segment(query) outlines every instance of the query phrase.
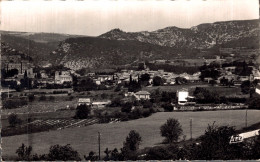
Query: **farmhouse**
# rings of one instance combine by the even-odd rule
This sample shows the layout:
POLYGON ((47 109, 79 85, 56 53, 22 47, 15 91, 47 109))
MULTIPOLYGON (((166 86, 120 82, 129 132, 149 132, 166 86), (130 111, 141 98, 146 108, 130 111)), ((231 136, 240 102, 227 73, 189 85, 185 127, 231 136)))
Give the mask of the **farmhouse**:
POLYGON ((150 93, 146 91, 140 91, 136 93, 135 92, 135 96, 137 100, 141 100, 142 99, 146 100, 150 99, 150 93))

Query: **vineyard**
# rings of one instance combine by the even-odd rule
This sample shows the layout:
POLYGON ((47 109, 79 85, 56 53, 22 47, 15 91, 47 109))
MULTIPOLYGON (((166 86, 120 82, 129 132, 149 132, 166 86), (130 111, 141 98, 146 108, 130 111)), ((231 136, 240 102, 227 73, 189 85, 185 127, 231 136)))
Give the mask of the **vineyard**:
POLYGON ((67 128, 80 127, 91 125, 97 123, 98 123, 98 119, 93 118, 91 119, 54 119, 40 120, 36 120, 32 122, 25 124, 12 128, 10 127, 2 129, 1 135, 2 137, 6 136, 10 136, 23 134, 27 134, 45 131, 54 130, 59 130, 67 128))

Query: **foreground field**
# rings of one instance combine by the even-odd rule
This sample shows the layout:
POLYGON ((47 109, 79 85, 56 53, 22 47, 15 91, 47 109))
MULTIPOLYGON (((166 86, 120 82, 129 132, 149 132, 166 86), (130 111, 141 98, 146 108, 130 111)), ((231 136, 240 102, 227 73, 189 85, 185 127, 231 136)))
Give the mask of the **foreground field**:
MULTIPOLYGON (((70 144, 74 149, 78 150, 81 155, 87 154, 92 150, 97 153, 98 151, 98 147, 97 138, 98 132, 101 132, 101 154, 107 148, 112 149, 116 147, 121 148, 126 137, 130 130, 137 130, 141 135, 143 140, 140 147, 143 148, 153 146, 161 143, 163 139, 160 134, 160 126, 169 118, 175 118, 179 120, 182 126, 186 139, 190 139, 190 118, 193 122, 193 137, 197 137, 203 134, 208 125, 213 123, 215 120, 217 125, 223 125, 236 126, 237 129, 241 128, 245 126, 245 110, 228 110, 224 111, 214 111, 192 112, 163 112, 154 114, 150 117, 126 122, 107 124, 95 124, 90 126, 78 128, 69 128, 61 130, 38 133, 27 135, 21 135, 2 138, 3 157, 7 157, 15 156, 15 151, 22 143, 33 146, 33 153, 47 153, 51 145, 59 144, 63 145, 70 144)), ((259 110, 248 110, 248 125, 249 125, 259 122, 260 112, 259 110)))

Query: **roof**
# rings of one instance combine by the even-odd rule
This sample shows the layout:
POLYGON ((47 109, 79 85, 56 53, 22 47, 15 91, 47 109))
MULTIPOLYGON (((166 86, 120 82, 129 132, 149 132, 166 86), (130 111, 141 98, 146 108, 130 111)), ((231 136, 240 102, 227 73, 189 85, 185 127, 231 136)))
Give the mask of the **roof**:
POLYGON ((82 102, 86 103, 91 102, 90 98, 79 98, 78 102, 82 102))
POLYGON ((146 91, 140 91, 135 93, 137 95, 150 95, 150 93, 146 91))

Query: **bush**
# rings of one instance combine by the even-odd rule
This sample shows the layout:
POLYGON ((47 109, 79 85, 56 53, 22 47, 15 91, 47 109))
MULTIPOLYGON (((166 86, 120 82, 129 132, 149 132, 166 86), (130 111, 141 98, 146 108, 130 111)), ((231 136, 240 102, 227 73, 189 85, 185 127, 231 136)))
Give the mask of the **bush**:
POLYGON ((46 101, 46 99, 47 99, 45 95, 41 95, 39 99, 39 101, 46 101))
POLYGON ((28 104, 28 102, 26 100, 22 99, 7 99, 9 100, 5 100, 1 101, 3 102, 3 109, 12 109, 21 107, 28 104))
POLYGON ((17 155, 18 153, 18 159, 16 160, 23 161, 29 161, 31 156, 32 148, 31 146, 27 146, 29 147, 25 146, 22 142, 22 146, 19 147, 16 151, 17 155))
POLYGON ((55 97, 53 96, 49 96, 49 101, 55 101, 55 97))
POLYGON ((163 104, 162 106, 164 109, 164 111, 169 112, 173 111, 173 106, 169 103, 165 103, 167 104, 163 104))
POLYGON ((63 146, 57 145, 51 146, 49 152, 48 156, 48 160, 53 161, 59 160, 62 161, 74 160, 77 161, 81 160, 81 159, 78 152, 73 149, 68 143, 67 145, 63 146))
POLYGON ((123 112, 130 113, 133 105, 131 102, 127 102, 122 106, 121 111, 123 112))
POLYGON ((79 119, 84 119, 88 118, 89 115, 91 110, 90 106, 84 105, 79 105, 79 107, 78 105, 76 109, 76 113, 74 117, 74 118, 79 119))
POLYGON ((143 101, 142 106, 143 104, 143 108, 152 108, 153 104, 153 103, 147 100, 145 101, 143 101))
POLYGON ((11 127, 15 127, 17 124, 21 124, 22 120, 21 122, 21 118, 20 120, 16 114, 12 114, 8 116, 8 121, 11 127))
POLYGON ((35 99, 35 98, 34 94, 32 94, 28 96, 28 98, 29 102, 33 102, 35 99))

